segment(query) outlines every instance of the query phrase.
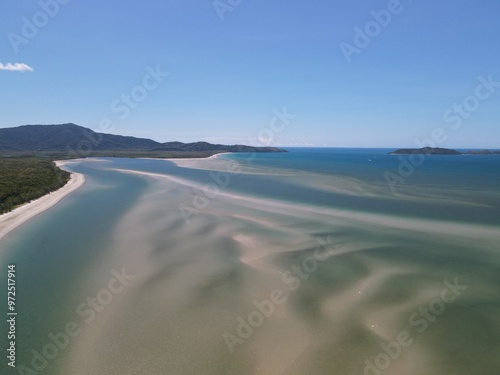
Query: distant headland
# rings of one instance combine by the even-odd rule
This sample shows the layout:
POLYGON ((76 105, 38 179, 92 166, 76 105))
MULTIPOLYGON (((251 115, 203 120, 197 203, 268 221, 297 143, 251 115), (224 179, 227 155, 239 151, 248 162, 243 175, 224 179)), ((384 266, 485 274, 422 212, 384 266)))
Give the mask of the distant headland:
POLYGON ((27 125, 16 127, 0 129, 0 157, 24 157, 28 156, 47 157, 54 159, 68 159, 92 157, 169 158, 182 158, 205 157, 224 152, 245 153, 265 153, 288 152, 283 149, 275 147, 259 147, 243 145, 231 145, 213 144, 206 142, 183 143, 174 141, 162 143, 150 139, 101 133, 71 123, 56 125, 27 125))
POLYGON ((462 152, 453 149, 441 148, 425 147, 423 148, 408 148, 398 149, 389 153, 391 155, 401 155, 414 154, 437 155, 500 155, 500 151, 480 150, 473 150, 462 152))

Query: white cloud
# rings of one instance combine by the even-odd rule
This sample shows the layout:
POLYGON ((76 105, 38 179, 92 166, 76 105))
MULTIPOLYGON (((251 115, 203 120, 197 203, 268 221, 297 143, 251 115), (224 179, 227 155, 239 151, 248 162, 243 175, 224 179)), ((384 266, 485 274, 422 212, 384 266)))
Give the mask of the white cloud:
POLYGON ((5 63, 0 63, 0 70, 26 72, 28 71, 33 72, 33 68, 32 68, 26 64, 22 63, 13 63, 15 64, 10 63, 4 64, 5 63))

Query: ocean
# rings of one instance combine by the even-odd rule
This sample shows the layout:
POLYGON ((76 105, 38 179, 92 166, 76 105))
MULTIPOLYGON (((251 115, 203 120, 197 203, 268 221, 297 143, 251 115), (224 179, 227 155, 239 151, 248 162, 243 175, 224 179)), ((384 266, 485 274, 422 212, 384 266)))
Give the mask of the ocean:
MULTIPOLYGON (((86 184, 54 207, 28 221, 0 241, 0 278, 6 281, 8 265, 16 265, 16 369, 8 367, 4 355, 1 374, 99 375, 118 374, 224 374, 237 375, 312 374, 368 375, 413 374, 497 375, 500 363, 500 155, 423 156, 419 157, 388 155, 389 149, 290 148, 288 153, 223 154, 211 159, 164 160, 103 158, 70 162, 65 169, 86 175, 86 184)), ((2 349, 8 349, 7 335, 1 334, 2 349)), ((0 300, 7 301, 6 287, 1 289, 0 300)))

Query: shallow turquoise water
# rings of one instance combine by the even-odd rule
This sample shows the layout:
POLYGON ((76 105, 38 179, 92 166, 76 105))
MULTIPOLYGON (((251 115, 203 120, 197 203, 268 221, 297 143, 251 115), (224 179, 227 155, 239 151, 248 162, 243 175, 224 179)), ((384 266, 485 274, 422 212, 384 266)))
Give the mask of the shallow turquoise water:
MULTIPOLYGON (((56 206, 19 227, 0 242, 0 278, 5 281, 7 264, 16 264, 18 288, 17 364, 32 368, 38 363, 42 374, 326 374, 363 374, 368 363, 384 365, 382 343, 393 343, 401 332, 408 332, 413 342, 390 361, 383 374, 497 374, 500 367, 500 297, 499 286, 500 156, 429 157, 392 192, 383 173, 396 173, 401 160, 381 149, 293 149, 287 154, 232 154, 209 160, 176 163, 160 160, 107 159, 70 164, 67 168, 86 175, 87 183, 56 206), (254 301, 268 300, 275 289, 286 291, 288 298, 231 352, 223 335, 228 332, 238 337, 238 316, 246 320, 255 309, 254 301), (124 267, 133 279, 88 321, 78 306, 101 293, 124 267), (37 363, 36 358, 52 342, 49 335, 64 332, 67 322, 74 322, 82 331, 54 356, 37 363), (443 288, 455 280, 468 287, 452 302, 439 302, 443 288), (326 259, 311 263, 319 243, 332 252, 326 259), (290 271, 299 266, 306 270, 303 279, 290 271), (433 307, 428 320, 419 309, 433 307)), ((2 374, 15 373, 2 360, 2 374)), ((0 299, 7 300, 2 287, 0 299)))

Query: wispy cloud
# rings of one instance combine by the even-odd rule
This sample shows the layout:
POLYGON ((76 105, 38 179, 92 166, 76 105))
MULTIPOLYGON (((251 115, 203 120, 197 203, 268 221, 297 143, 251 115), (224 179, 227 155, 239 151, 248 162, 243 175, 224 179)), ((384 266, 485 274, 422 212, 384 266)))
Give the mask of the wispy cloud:
POLYGON ((32 68, 26 64, 22 63, 11 63, 3 64, 5 63, 0 63, 0 70, 13 71, 23 72, 27 72, 28 71, 33 72, 33 68, 32 68))

